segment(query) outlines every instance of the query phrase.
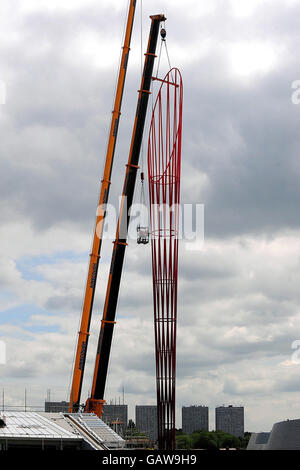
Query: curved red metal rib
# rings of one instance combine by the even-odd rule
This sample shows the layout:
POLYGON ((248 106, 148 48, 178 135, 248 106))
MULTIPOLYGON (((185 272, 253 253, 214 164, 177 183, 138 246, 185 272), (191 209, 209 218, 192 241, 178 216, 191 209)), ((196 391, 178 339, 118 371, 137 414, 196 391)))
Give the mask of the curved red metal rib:
POLYGON ((182 78, 178 69, 174 68, 170 70, 164 79, 158 93, 153 111, 149 134, 148 150, 149 194, 150 204, 151 238, 153 287, 156 366, 159 449, 171 450, 175 448, 175 389, 176 367, 176 335, 177 301, 178 255, 180 184, 182 122, 182 103, 183 93, 182 78))

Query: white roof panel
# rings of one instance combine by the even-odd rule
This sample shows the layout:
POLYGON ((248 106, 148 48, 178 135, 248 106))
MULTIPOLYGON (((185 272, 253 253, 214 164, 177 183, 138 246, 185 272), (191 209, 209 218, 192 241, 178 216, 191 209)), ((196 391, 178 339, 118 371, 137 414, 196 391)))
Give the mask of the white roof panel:
POLYGON ((125 440, 111 428, 105 423, 96 415, 92 413, 78 413, 76 414, 70 414, 78 423, 82 425, 91 432, 92 432, 94 436, 109 448, 121 448, 125 447, 125 440))
POLYGON ((37 438, 68 439, 82 439, 82 437, 75 433, 70 432, 62 427, 56 424, 45 417, 35 412, 20 412, 4 411, 3 414, 6 419, 6 426, 0 428, 0 438, 16 437, 20 438, 25 437, 37 438))

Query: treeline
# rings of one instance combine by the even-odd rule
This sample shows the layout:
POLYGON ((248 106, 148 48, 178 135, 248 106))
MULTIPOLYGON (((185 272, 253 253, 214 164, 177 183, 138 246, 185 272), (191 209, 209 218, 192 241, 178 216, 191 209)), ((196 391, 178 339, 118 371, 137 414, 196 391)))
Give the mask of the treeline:
POLYGON ((198 449, 217 450, 221 448, 231 448, 246 449, 251 433, 245 433, 243 437, 237 437, 222 431, 196 431, 191 434, 184 434, 181 430, 176 432, 176 449, 198 449))

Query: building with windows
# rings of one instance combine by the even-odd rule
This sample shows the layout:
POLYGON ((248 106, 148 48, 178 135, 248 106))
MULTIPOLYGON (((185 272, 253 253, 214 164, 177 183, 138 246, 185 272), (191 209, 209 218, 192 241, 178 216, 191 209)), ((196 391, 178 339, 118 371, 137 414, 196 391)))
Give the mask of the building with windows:
POLYGON ((244 435, 244 406, 237 407, 231 405, 227 406, 221 406, 216 408, 215 413, 215 418, 216 430, 221 430, 234 436, 239 437, 244 435))
POLYGON ((141 432, 145 433, 148 438, 153 442, 156 442, 158 438, 158 431, 157 426, 158 428, 157 415, 157 405, 147 405, 139 406, 137 405, 135 409, 136 428, 141 432))
POLYGON ((128 405, 124 404, 104 404, 103 409, 103 413, 101 419, 119 434, 124 436, 127 428, 128 416, 128 405))
POLYGON ((69 404, 69 402, 63 401, 58 402, 54 401, 45 401, 45 412, 60 413, 58 412, 66 413, 68 412, 69 404))
POLYGON ((209 408, 205 406, 182 406, 182 429, 185 434, 190 434, 195 431, 202 430, 208 431, 209 427, 209 418, 208 416, 209 412, 209 408))

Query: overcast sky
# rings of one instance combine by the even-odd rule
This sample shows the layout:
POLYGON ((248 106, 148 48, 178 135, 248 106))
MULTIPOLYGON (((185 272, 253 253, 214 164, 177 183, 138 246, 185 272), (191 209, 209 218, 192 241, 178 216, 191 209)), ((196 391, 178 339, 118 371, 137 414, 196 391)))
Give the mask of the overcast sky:
MULTIPOLYGON (((292 83, 300 78, 300 0, 143 0, 142 22, 143 50, 146 46, 151 14, 165 13, 170 64, 181 69, 184 85, 184 108, 182 162, 182 202, 205 204, 205 242, 202 251, 188 251, 183 240, 180 249, 177 370, 177 426, 181 425, 181 405, 204 404, 211 408, 210 429, 214 428, 214 407, 223 404, 243 405, 245 409, 245 429, 251 431, 268 431, 275 421, 300 417, 300 365, 292 361, 292 342, 300 339, 300 163, 300 105, 292 103, 292 83)), ((23 405, 25 387, 29 404, 42 406, 49 388, 53 400, 67 399, 99 190, 128 0, 2 0, 0 6, 0 79, 6 84, 6 103, 0 105, 0 340, 7 344, 7 363, 0 366, 0 389, 5 388, 6 405, 23 405)), ((106 399, 119 401, 124 386, 130 417, 134 418, 134 405, 156 403, 150 245, 140 247, 132 240, 127 250, 107 384, 106 399)), ((125 164, 127 160, 140 78, 141 12, 138 0, 112 180, 111 200, 115 201, 122 188, 125 164)), ((111 241, 106 240, 99 272, 83 397, 89 392, 112 247, 111 241)), ((160 70, 162 76, 167 70, 167 60, 163 55, 160 70)))

